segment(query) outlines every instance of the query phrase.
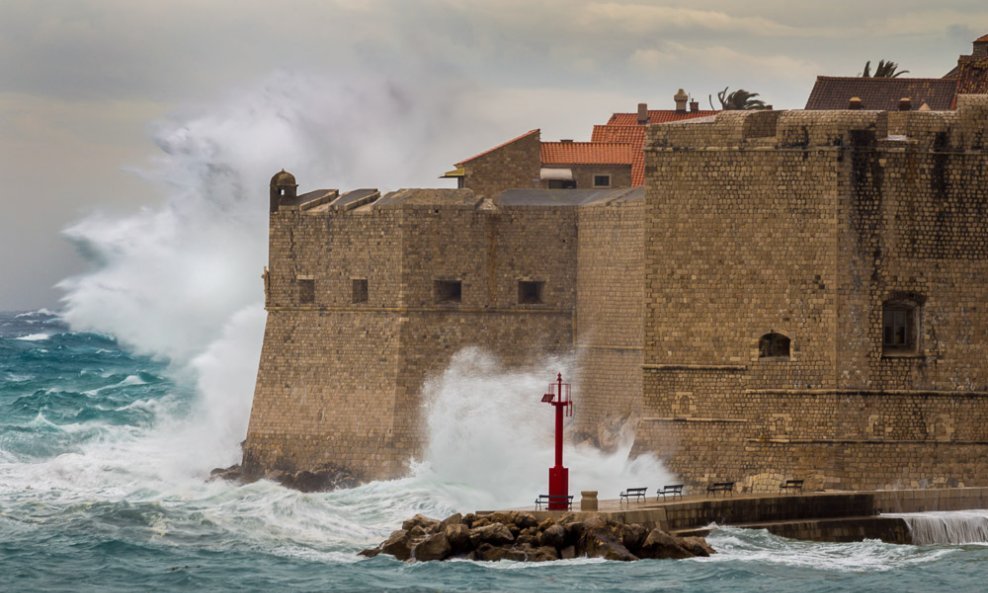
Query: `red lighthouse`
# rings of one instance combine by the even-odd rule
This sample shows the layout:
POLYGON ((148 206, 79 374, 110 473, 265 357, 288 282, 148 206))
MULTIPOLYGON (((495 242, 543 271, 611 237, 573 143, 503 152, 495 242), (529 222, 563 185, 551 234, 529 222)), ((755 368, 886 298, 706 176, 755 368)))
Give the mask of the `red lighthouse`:
POLYGON ((568 468, 563 466, 563 422, 564 412, 568 417, 573 415, 573 403, 570 397, 570 384, 562 382, 561 372, 554 383, 550 383, 548 392, 544 394, 541 401, 553 405, 555 409, 555 465, 549 469, 549 497, 548 510, 568 510, 568 468))

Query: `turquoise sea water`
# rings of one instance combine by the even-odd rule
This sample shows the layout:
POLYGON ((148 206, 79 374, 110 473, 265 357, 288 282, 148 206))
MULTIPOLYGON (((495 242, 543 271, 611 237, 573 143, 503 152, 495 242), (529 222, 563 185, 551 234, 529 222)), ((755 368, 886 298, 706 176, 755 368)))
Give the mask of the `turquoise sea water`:
POLYGON ((980 545, 895 546, 876 542, 821 544, 785 540, 762 532, 724 528, 709 537, 718 554, 708 559, 619 563, 583 559, 542 565, 462 562, 404 564, 385 557, 361 559, 355 553, 383 539, 401 520, 417 512, 438 516, 469 508, 473 487, 423 471, 403 480, 375 483, 335 493, 301 494, 264 481, 244 486, 206 480, 213 458, 208 448, 217 427, 200 421, 205 415, 191 380, 174 374, 164 363, 130 353, 109 336, 72 332, 54 314, 38 312, 0 314, 0 591, 706 591, 713 592, 800 591, 809 593, 840 591, 988 591, 988 547, 980 545))

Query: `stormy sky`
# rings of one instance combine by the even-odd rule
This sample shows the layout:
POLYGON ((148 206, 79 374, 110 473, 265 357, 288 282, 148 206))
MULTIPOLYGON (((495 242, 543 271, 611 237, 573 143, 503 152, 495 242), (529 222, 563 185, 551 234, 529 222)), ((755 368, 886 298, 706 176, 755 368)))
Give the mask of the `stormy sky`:
MULTIPOLYGON (((755 91, 777 108, 802 108, 816 75, 857 75, 866 60, 892 59, 916 77, 942 77, 988 28, 988 4, 981 0, 927 0, 798 2, 791 0, 584 1, 580 0, 183 0, 0 0, 0 188, 4 210, 0 220, 0 310, 56 307, 60 294, 52 285, 91 266, 61 234, 62 229, 95 212, 110 216, 160 205, 168 189, 145 180, 162 148, 153 141, 155 127, 224 108, 241 93, 278 80, 315 79, 354 97, 346 104, 355 125, 332 131, 326 158, 341 144, 358 153, 360 174, 344 181, 387 187, 444 185, 436 177, 452 163, 507 138, 540 126, 544 139, 588 139, 593 123, 604 123, 612 111, 632 111, 640 100, 655 108, 672 108, 672 96, 680 86, 706 106, 708 97, 727 86, 755 91), (360 150, 360 122, 386 122, 421 116, 422 125, 396 125, 388 150, 360 150), (361 88, 392 94, 390 101, 362 101, 361 88), (403 154, 417 154, 414 168, 398 166, 403 154)), ((337 187, 335 180, 318 180, 315 185, 337 187)), ((263 202, 267 188, 259 186, 256 198, 263 202)))

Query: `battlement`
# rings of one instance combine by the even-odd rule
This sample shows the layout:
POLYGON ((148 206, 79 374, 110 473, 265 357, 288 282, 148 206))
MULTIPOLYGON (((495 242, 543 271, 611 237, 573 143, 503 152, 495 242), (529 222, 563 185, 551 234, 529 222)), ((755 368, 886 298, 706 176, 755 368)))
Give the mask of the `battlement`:
POLYGON ((650 126, 645 152, 666 151, 735 149, 817 149, 840 150, 855 143, 854 132, 869 131, 877 141, 890 141, 883 148, 903 148, 905 143, 916 149, 986 150, 985 136, 988 125, 988 95, 959 95, 957 111, 870 111, 866 110, 790 111, 726 111, 713 116, 666 124, 650 126))

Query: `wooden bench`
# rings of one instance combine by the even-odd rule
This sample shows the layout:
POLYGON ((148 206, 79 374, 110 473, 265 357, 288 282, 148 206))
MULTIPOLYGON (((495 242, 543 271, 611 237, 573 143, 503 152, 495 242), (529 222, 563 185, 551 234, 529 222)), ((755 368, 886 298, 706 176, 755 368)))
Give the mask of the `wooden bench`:
POLYGON ((635 488, 629 488, 619 494, 619 498, 630 503, 631 499, 634 498, 643 502, 645 501, 647 487, 637 487, 635 488))
POLYGON ((804 480, 800 479, 792 479, 790 480, 786 480, 779 485, 780 492, 790 491, 795 492, 801 492, 804 484, 804 480))
POLYGON ((708 493, 712 493, 721 492, 725 493, 729 492, 733 494, 734 490, 735 482, 731 481, 732 482, 715 482, 708 485, 707 490, 708 493))
POLYGON ((543 505, 547 506, 551 503, 558 502, 566 504, 567 510, 572 510, 573 495, 556 495, 540 494, 535 502, 536 510, 540 510, 543 505))
POLYGON ((659 497, 665 498, 666 496, 670 496, 674 497, 677 496, 682 497, 682 493, 684 486, 683 484, 675 484, 671 485, 666 485, 661 489, 657 490, 657 502, 659 499, 659 497))

